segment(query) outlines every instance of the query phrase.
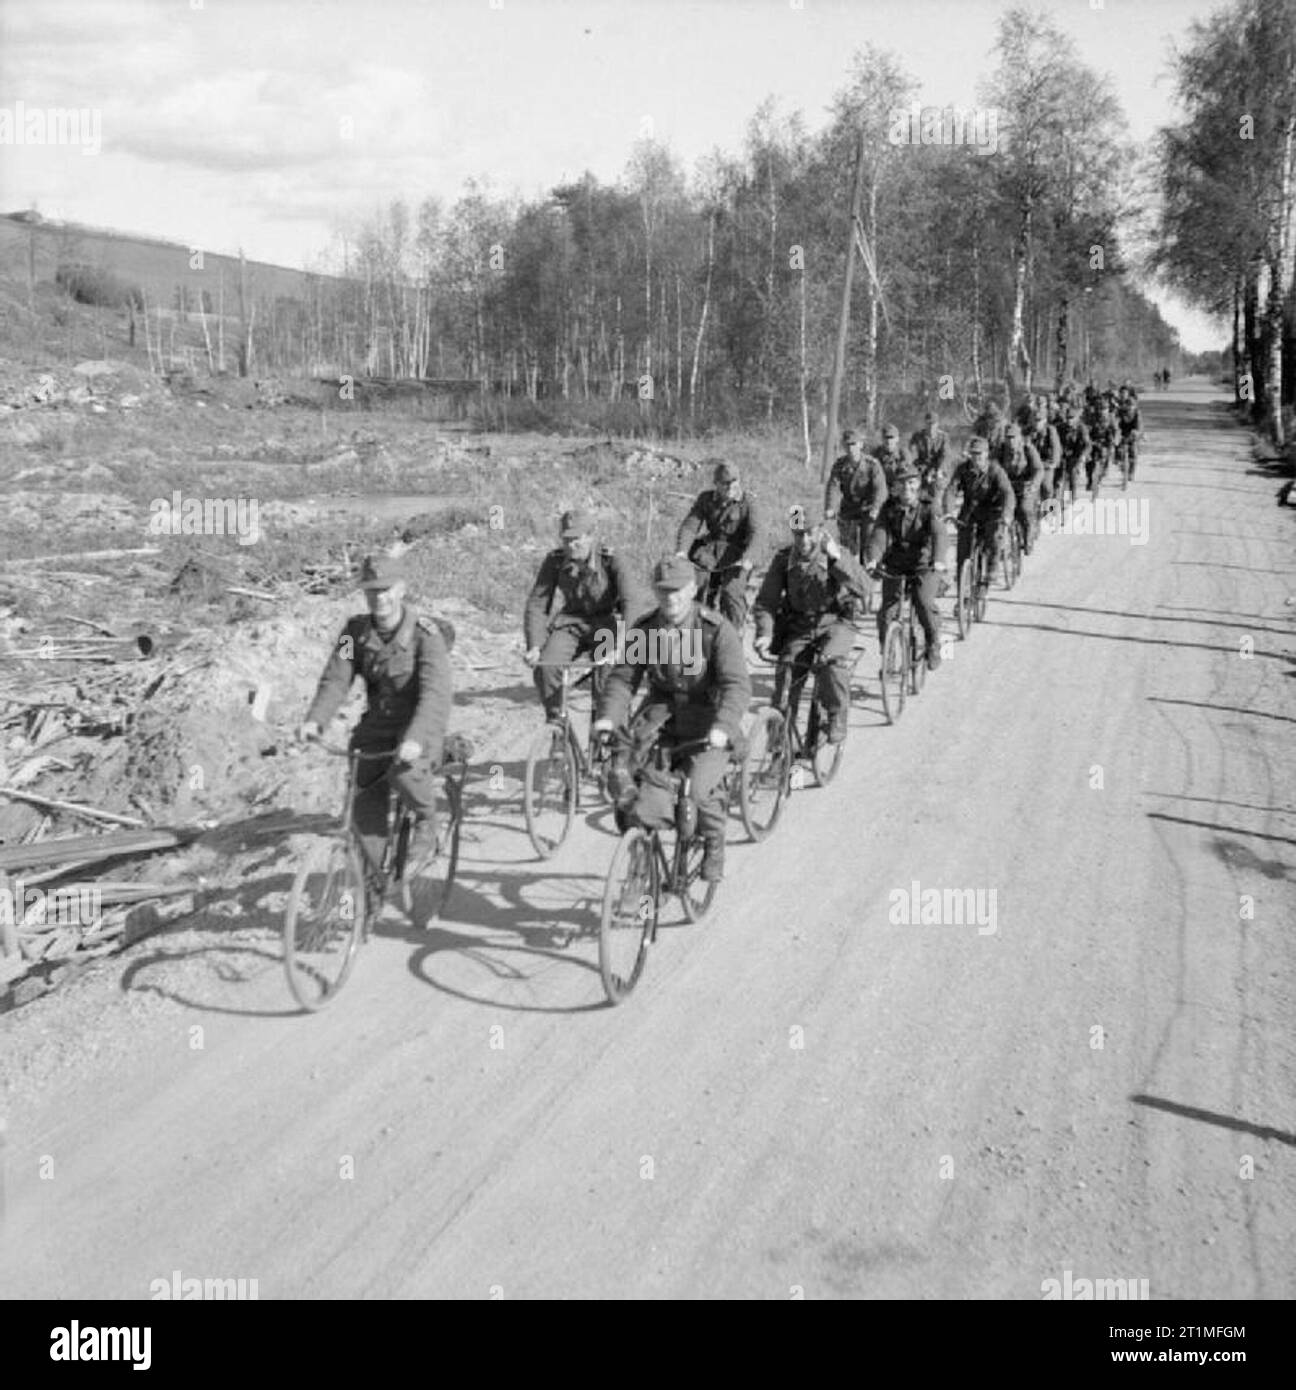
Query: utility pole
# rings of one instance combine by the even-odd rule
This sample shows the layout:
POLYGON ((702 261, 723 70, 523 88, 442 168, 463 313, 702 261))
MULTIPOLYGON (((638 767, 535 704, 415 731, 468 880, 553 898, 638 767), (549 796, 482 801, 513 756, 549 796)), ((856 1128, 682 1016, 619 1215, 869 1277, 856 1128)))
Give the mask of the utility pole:
POLYGON ((844 374, 855 256, 856 230, 859 223, 865 161, 865 133, 861 130, 858 145, 853 187, 851 212, 847 238, 847 255, 840 317, 829 403, 827 426, 821 465, 820 482, 825 480, 832 465, 838 432, 838 417, 842 380, 844 374))

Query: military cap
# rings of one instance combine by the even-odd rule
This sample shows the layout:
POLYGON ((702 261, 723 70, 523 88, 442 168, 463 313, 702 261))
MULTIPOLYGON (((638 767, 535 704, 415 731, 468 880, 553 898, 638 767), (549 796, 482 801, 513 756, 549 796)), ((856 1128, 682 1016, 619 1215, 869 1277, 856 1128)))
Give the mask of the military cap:
POLYGON ((721 462, 716 465, 713 474, 713 482, 727 484, 739 480, 739 472, 735 466, 727 462, 721 462))
POLYGON ((898 427, 893 424, 887 424, 882 432, 883 438, 899 438, 899 433, 898 427))
POLYGON ((592 533, 595 528, 595 519, 593 514, 590 510, 583 508, 568 509, 561 518, 560 534, 562 537, 586 535, 592 533))
POLYGON ((360 587, 367 590, 376 590, 389 588, 406 578, 405 567, 398 558, 383 554, 367 556, 362 563, 360 577, 360 587))
POLYGON ((670 590, 681 589, 696 581, 696 575, 693 563, 683 556, 671 555, 659 560, 653 570, 652 579, 653 587, 670 590))

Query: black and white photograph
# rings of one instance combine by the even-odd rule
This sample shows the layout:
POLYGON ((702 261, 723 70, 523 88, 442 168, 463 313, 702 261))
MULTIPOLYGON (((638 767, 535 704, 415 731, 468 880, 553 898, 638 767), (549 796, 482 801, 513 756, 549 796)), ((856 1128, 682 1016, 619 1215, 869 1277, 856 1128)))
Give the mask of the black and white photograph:
MULTIPOLYGON (((1296 1299, 1296 15, 1292 0, 117 0, 113 0, 0 0, 0 1294, 40 1366, 82 1360, 192 1374, 208 1353, 165 1340, 169 1303, 779 1301, 1014 1304, 1011 1325, 1091 1364, 1245 1362, 1259 1350, 1251 1309, 1296 1299), (1093 1303, 1075 1345, 1026 1302, 1093 1303)), ((211 1370, 244 1364, 221 1340, 211 1370)))

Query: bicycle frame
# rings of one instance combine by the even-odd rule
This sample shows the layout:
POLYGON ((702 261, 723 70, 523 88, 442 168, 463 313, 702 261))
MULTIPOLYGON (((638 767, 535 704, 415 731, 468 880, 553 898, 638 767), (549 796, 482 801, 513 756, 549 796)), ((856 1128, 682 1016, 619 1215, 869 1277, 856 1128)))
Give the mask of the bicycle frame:
POLYGON ((556 669, 561 671, 560 704, 558 713, 554 716, 564 728, 576 761, 579 775, 585 778, 597 780, 599 765, 606 761, 606 754, 601 751, 593 731, 597 699, 609 668, 606 663, 578 661, 536 664, 547 669, 556 669), (571 713, 568 708, 569 693, 587 683, 590 685, 592 700, 589 729, 583 742, 576 733, 571 713))

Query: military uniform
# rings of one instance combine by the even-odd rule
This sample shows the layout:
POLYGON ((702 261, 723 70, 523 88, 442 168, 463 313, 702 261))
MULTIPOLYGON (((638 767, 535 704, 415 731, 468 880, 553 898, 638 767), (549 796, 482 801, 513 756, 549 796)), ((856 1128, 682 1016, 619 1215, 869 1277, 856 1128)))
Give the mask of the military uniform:
POLYGON ((885 444, 881 444, 873 456, 883 471, 888 491, 895 473, 909 462, 907 454, 903 448, 888 449, 885 444))
POLYGON ((979 535, 986 549, 988 558, 987 579, 992 578, 997 568, 996 532, 1012 514, 1016 504, 1015 494, 1010 479, 999 464, 990 458, 986 471, 980 473, 971 462, 964 462, 955 472, 946 488, 941 509, 944 514, 952 511, 952 496, 956 490, 961 491, 962 501, 957 549, 957 563, 959 568, 971 552, 974 534, 979 535))
POLYGON ((1052 498, 1054 492, 1056 473, 1062 458, 1062 449, 1057 429, 1049 422, 1041 420, 1030 441, 1034 446, 1041 460, 1042 469, 1041 482, 1041 497, 1045 502, 1052 498))
POLYGON ((1095 472, 1101 481, 1113 459, 1120 435, 1119 428, 1109 412, 1098 416, 1089 432, 1091 445, 1086 472, 1087 485, 1092 489, 1095 472))
POLYGON ((1009 447, 1006 458, 1000 461, 1016 495, 1016 519, 1025 538, 1023 548, 1025 554, 1031 554, 1037 531, 1036 503, 1044 471, 1038 452, 1030 440, 1020 440, 1017 449, 1009 447))
POLYGON ((573 661, 581 653, 592 650, 605 634, 610 645, 615 642, 615 623, 619 615, 628 626, 654 607, 645 587, 635 580, 628 566, 606 546, 597 546, 587 560, 570 560, 562 546, 550 552, 542 563, 524 609, 524 639, 528 650, 541 650, 534 678, 547 718, 555 715, 561 701, 562 676, 555 664, 573 661))
MULTIPOLYGON (((742 719, 750 703, 751 691, 739 633, 720 613, 695 603, 679 628, 673 629, 656 611, 635 623, 627 637, 627 649, 664 659, 623 664, 612 669, 599 702, 598 716, 631 733, 634 766, 641 765, 659 739, 665 748, 705 737, 714 725, 724 730, 733 745, 740 740, 742 719), (648 694, 630 719, 629 715, 632 697, 646 680, 648 694), (667 649, 674 643, 675 660, 667 649)), ((725 809, 718 791, 730 758, 725 749, 707 749, 688 758, 693 796, 697 804, 699 830, 719 855, 724 851, 725 809)), ((618 757, 618 777, 626 774, 625 755, 618 757)))
POLYGON ((887 478, 882 466, 873 455, 865 455, 856 463, 848 453, 835 460, 829 475, 824 494, 824 513, 836 513, 839 539, 845 552, 856 558, 861 557, 869 533, 887 497, 887 478))
POLYGON ((949 442, 947 433, 933 425, 930 429, 925 426, 912 434, 909 446, 913 461, 922 476, 924 495, 933 499, 942 493, 946 484, 949 464, 948 456, 949 442))
POLYGON ((818 654, 830 663, 820 675, 818 694, 830 719, 845 714, 849 704, 849 678, 844 664, 855 641, 851 624, 866 595, 862 575, 858 574, 854 557, 832 560, 821 545, 814 545, 807 556, 799 554, 794 544, 777 551, 764 578, 755 608, 757 642, 767 643, 772 654, 782 657, 776 671, 773 706, 785 709, 790 679, 808 668, 818 654))
POLYGON ((1077 479, 1080 468, 1087 468, 1091 450, 1091 442, 1089 432, 1082 419, 1077 419, 1074 423, 1067 419, 1058 426, 1058 433, 1062 451, 1062 462, 1057 489, 1059 493, 1069 491, 1074 495, 1077 490, 1077 479))
POLYGON ((741 562, 755 554, 761 530, 761 516, 754 499, 747 492, 735 501, 713 488, 700 494, 678 529, 675 549, 685 555, 702 571, 697 577, 700 595, 705 596, 713 574, 718 609, 740 633, 745 623, 747 573, 741 562))
POLYGON ((1133 479, 1137 462, 1137 443, 1141 433, 1141 417, 1137 397, 1132 394, 1118 406, 1117 418, 1122 440, 1127 446, 1129 478, 1133 479))
MULTIPOLYGON (((353 616, 345 625, 324 672, 306 719, 324 729, 340 709, 357 674, 366 682, 367 708, 352 736, 351 746, 366 752, 393 751, 405 739, 419 742, 423 751, 415 763, 396 772, 390 780, 419 817, 431 821, 436 809, 436 789, 433 769, 441 764, 452 699, 452 673, 448 648, 438 625, 406 605, 395 632, 384 637, 368 614, 353 616)), ((384 758, 359 764, 353 818, 366 853, 375 864, 380 859, 387 830, 388 783, 381 779, 393 760, 384 758)))
MULTIPOLYGON (((885 505, 865 559, 870 567, 881 564, 894 575, 913 575, 919 577, 913 591, 914 611, 925 634, 928 652, 939 650, 939 617, 937 607, 938 578, 933 569, 934 564, 945 560, 948 538, 943 524, 931 503, 920 501, 911 507, 894 497, 885 505)), ((888 575, 883 581, 882 598, 877 621, 879 644, 883 644, 888 625, 899 617, 902 579, 888 575)))

